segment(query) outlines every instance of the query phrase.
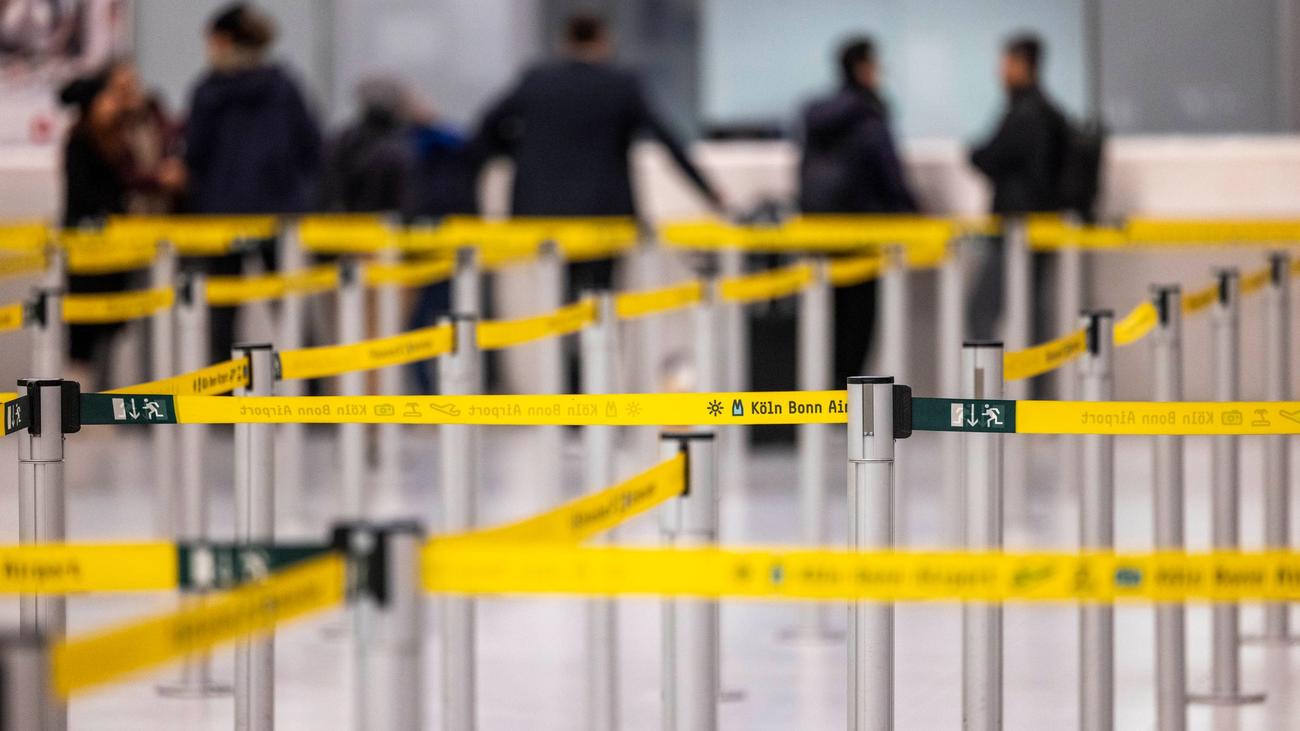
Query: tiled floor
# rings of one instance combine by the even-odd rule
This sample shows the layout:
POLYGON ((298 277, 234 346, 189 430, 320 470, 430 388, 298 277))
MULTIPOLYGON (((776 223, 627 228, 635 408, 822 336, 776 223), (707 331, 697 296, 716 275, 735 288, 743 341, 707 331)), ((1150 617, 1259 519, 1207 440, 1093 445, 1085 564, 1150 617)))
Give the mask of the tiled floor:
MULTIPOLYGON (((540 731, 582 728, 583 609, 580 601, 495 599, 481 602, 478 670, 480 728, 540 731)), ((723 607, 724 729, 834 729, 843 727, 845 650, 841 642, 792 642, 781 637, 800 615, 795 605, 734 602, 723 607)), ((153 536, 151 454, 146 432, 89 428, 68 440, 70 535, 77 539, 138 538, 153 536)), ((1076 611, 1069 605, 1022 605, 1006 610, 1006 727, 1014 730, 1067 729, 1076 727, 1076 611)), ((896 728, 922 730, 960 728, 960 614, 956 604, 900 605, 897 615, 896 728)), ((323 617, 284 629, 278 639, 277 720, 284 729, 348 729, 350 644, 322 630, 338 619, 323 617)), ((72 728, 126 731, 231 729, 231 699, 178 700, 159 698, 153 687, 171 672, 163 670, 79 699, 71 705, 72 728)), ((765 449, 750 456, 747 484, 730 488, 723 496, 723 537, 731 543, 794 543, 798 537, 795 460, 790 450, 765 449)), ((1190 713, 1192 729, 1300 729, 1300 650, 1250 647, 1242 651, 1245 687, 1269 692, 1265 705, 1217 712, 1195 706, 1190 713)), ((547 455, 534 454, 528 429, 493 430, 485 444, 485 489, 480 512, 485 522, 517 517, 557 501, 535 477, 550 468, 547 455)), ((1029 501, 1008 511, 1008 543, 1015 546, 1071 546, 1077 533, 1075 502, 1058 472, 1060 444, 1050 437, 1033 442, 1034 465, 1029 501)), ((646 599, 620 603, 622 728, 658 729, 658 604, 646 599)), ((1117 611, 1117 729, 1153 729, 1152 617, 1148 607, 1132 606, 1117 611)), ((898 448, 907 477, 904 533, 911 545, 944 545, 940 442, 932 435, 919 435, 898 448)), ((1148 549, 1150 533, 1149 442, 1143 438, 1117 439, 1117 534, 1121 548, 1148 549)), ((431 526, 435 518, 436 431, 420 427, 405 434, 403 485, 378 497, 383 513, 416 515, 431 526)), ((281 521, 282 536, 322 536, 336 495, 333 434, 325 428, 310 434, 306 520, 287 506, 281 521)), ((69 613, 72 633, 169 606, 166 596, 96 596, 72 598, 69 613)), ((1188 533, 1193 547, 1204 547, 1208 534, 1208 441, 1187 440, 1188 533)), ((213 490, 213 533, 230 534, 230 443, 225 430, 214 429, 205 467, 213 490)), ((1245 439, 1243 446, 1244 535, 1248 546, 1257 545, 1260 525, 1260 446, 1245 439)), ((1200 606, 1189 613, 1190 675, 1194 689, 1203 687, 1208 675, 1208 615, 1200 606)), ((427 728, 438 727, 437 615, 430 603, 426 650, 427 728)), ((831 544, 843 541, 843 469, 838 460, 830 472, 831 544)), ((626 434, 621 461, 629 474, 650 463, 652 436, 626 434)), ((655 520, 644 516, 626 528, 622 541, 647 543, 655 540, 655 520)), ((0 499, 16 506, 16 470, 0 471, 0 499)), ((0 511, 0 542, 17 540, 16 511, 0 511)), ((14 439, 0 441, 0 464, 14 464, 14 439)), ((575 480, 579 470, 577 448, 565 454, 565 473, 575 480)), ((0 604, 4 623, 17 623, 16 601, 0 604)), ((217 655, 217 675, 230 680, 230 655, 217 655)), ((1259 626, 1257 608, 1243 612, 1246 629, 1259 626)), ((831 430, 832 455, 842 454, 842 438, 831 430)), ((830 607, 831 620, 842 627, 842 608, 830 607)))

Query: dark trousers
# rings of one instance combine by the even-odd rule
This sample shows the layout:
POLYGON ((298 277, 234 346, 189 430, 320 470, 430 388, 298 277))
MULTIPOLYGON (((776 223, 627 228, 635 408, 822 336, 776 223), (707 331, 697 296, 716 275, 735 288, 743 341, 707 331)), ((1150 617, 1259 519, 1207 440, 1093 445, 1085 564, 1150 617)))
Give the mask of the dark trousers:
POLYGON ((865 361, 873 340, 875 325, 877 286, 875 279, 855 285, 835 288, 833 300, 834 334, 834 375, 833 388, 842 388, 850 376, 865 375, 865 361))

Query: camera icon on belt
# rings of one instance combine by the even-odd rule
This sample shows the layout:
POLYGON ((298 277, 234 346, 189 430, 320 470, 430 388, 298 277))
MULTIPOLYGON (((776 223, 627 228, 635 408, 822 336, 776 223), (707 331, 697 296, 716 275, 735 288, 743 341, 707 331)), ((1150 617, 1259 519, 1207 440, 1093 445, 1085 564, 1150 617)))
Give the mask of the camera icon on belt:
POLYGON ((1228 426, 1237 426, 1242 425, 1244 421, 1244 417, 1242 412, 1237 410, 1231 410, 1223 413, 1222 418, 1223 425, 1228 426))

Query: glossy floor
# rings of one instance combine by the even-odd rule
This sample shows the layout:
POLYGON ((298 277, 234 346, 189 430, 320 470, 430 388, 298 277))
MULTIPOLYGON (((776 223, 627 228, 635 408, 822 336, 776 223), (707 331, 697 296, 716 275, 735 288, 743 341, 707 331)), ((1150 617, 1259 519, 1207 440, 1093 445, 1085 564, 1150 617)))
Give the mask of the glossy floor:
MULTIPOLYGON (((478 675, 480 729, 582 729, 583 604, 570 599, 495 599, 481 602, 478 675)), ((795 641, 782 635, 800 622, 800 606, 736 602, 723 605, 723 727, 729 729, 835 729, 843 727, 845 649, 841 640, 795 641)), ((145 431, 89 428, 68 442, 70 535, 78 539, 151 537, 158 500, 151 485, 156 467, 145 431)), ((1021 605, 1006 609, 1005 727, 1028 730, 1075 728, 1077 723, 1077 612, 1069 605, 1021 605)), ((923 730, 960 728, 960 611, 952 604, 912 604, 897 608, 896 728, 923 730)), ((277 642, 277 722, 282 729, 348 729, 351 646, 325 629, 341 623, 336 615, 284 628, 277 642)), ((796 459, 791 450, 755 449, 742 475, 728 473, 723 500, 723 538, 730 543, 797 543, 796 459)), ((154 687, 175 673, 161 671, 79 698, 71 706, 71 728, 122 731, 230 729, 232 709, 229 696, 197 701, 160 698, 154 687)), ((538 476, 553 473, 553 452, 538 450, 532 429, 498 429, 484 443, 485 490, 480 506, 484 523, 521 516, 573 494, 538 476)), ((1031 445, 1033 468, 1026 500, 1008 500, 1008 546, 1071 547, 1075 542, 1077 512, 1060 441, 1039 437, 1031 445)), ((1242 650, 1245 688, 1269 693, 1266 704, 1238 709, 1191 708, 1192 729, 1300 729, 1300 647, 1273 650, 1250 645, 1242 650)), ((658 729, 658 604, 630 599, 619 604, 622 729, 658 729)), ((935 435, 920 435, 901 445, 901 533, 910 546, 946 545, 941 443, 935 435)), ((1152 612, 1145 606, 1118 609, 1116 625, 1117 729, 1153 729, 1152 612)), ((406 432, 401 486, 372 490, 378 513, 415 516, 435 525, 436 430, 421 427, 406 432)), ((1117 537, 1121 548, 1149 549, 1151 532, 1149 440, 1117 439, 1117 537)), ((279 530, 284 537, 323 536, 337 496, 334 438, 329 429, 310 431, 304 509, 285 504, 279 530)), ((161 596, 73 597, 69 613, 73 634, 168 607, 171 599, 161 596)), ((1209 442, 1192 438, 1187 441, 1188 533, 1192 548, 1207 545, 1209 442)), ((230 444, 227 431, 213 428, 204 466, 213 494, 212 526, 217 536, 231 533, 230 444)), ((1243 530, 1247 546, 1259 545, 1261 445, 1242 442, 1243 530)), ((828 542, 839 545, 844 537, 842 436, 830 430, 828 542)), ((1204 688, 1208 675, 1208 611, 1198 606, 1189 613, 1190 676, 1193 689, 1204 688)), ((437 620, 431 601, 426 648, 427 728, 438 728, 437 620)), ((652 462, 654 436, 625 433, 620 461, 627 475, 652 462)), ((655 520, 644 516, 626 527, 620 540, 639 544, 655 541, 655 520)), ((0 472, 0 499, 16 506, 16 470, 0 472)), ((0 541, 13 542, 17 535, 15 510, 0 512, 0 541)), ((564 452, 563 474, 576 479, 581 454, 574 441, 564 452)), ((230 652, 216 655, 217 678, 231 679, 230 652)), ((0 441, 0 464, 14 464, 14 439, 0 441)), ((826 617, 832 628, 843 628, 843 607, 827 606, 826 617)), ((1258 608, 1242 611, 1246 631, 1259 627, 1258 608)), ((16 624, 16 602, 3 602, 3 621, 16 624)))

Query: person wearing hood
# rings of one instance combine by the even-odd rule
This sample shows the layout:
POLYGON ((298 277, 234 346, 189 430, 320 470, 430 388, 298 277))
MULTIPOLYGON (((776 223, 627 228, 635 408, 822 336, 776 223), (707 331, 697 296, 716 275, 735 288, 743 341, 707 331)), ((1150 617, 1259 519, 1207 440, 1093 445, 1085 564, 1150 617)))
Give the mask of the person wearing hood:
MULTIPOLYGON (((799 170, 799 207, 804 214, 880 214, 917 212, 916 203, 908 186, 891 131, 887 106, 879 93, 879 72, 873 40, 857 36, 842 44, 838 57, 841 82, 837 90, 808 104, 802 113, 803 147, 799 170)), ((843 384, 849 376, 861 375, 873 334, 876 286, 874 280, 834 290, 835 349, 835 383, 843 384)))
MULTIPOLYGON (((295 80, 280 66, 267 61, 267 51, 277 36, 273 21, 251 5, 236 3, 218 12, 206 27, 209 68, 193 91, 185 138, 185 157, 190 177, 189 210, 205 214, 286 214, 306 211, 310 207, 322 152, 321 133, 295 80)), ((211 318, 213 359, 228 359, 235 326, 234 308, 214 309, 211 318)), ((240 256, 222 256, 203 262, 210 274, 235 274, 241 271, 240 256)), ((263 254, 269 270, 274 268, 274 247, 268 242, 263 254)))

